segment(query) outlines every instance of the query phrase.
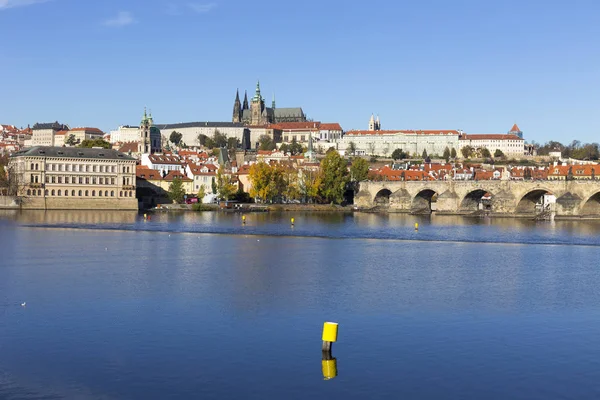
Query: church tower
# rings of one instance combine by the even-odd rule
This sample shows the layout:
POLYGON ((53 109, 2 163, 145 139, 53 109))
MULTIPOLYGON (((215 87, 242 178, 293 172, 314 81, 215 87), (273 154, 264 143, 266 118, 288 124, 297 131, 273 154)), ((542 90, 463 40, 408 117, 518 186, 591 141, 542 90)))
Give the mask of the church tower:
POLYGON ((377 131, 381 130, 381 127, 379 115, 378 114, 375 122, 375 130, 377 131))
POLYGON ((247 96, 247 92, 245 89, 245 92, 243 104, 242 110, 248 110, 249 108, 248 98, 247 96))
POLYGON ((234 104, 232 122, 235 123, 240 123, 242 119, 242 107, 239 96, 239 90, 236 90, 236 96, 234 104))
POLYGON ((369 121, 369 126, 368 130, 371 131, 375 131, 375 124, 374 115, 372 114, 369 121))
POLYGON ((251 100, 251 125, 262 125, 263 121, 262 120, 262 114, 264 107, 264 101, 261 95, 260 90, 260 85, 258 81, 254 97, 251 100))
POLYGON ((151 154, 150 130, 153 122, 152 117, 147 115, 146 109, 144 109, 144 115, 142 120, 140 124, 139 135, 140 135, 138 147, 138 153, 143 154, 151 154))

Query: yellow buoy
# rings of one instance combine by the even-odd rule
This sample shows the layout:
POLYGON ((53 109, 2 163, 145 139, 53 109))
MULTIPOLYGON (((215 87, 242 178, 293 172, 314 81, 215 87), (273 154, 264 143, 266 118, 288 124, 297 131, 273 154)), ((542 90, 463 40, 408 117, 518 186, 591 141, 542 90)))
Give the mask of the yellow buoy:
POLYGON ((416 231, 417 230, 419 229, 419 224, 417 223, 416 222, 414 226, 416 231))
POLYGON ((242 220, 245 225, 246 220, 246 216, 244 215, 243 214, 242 219, 242 220))
POLYGON ((337 341, 338 327, 338 323, 332 322, 325 322, 323 328, 322 339, 324 342, 328 342, 332 343, 337 341))
POLYGON ((147 214, 144 214, 144 220, 148 219, 147 218, 147 214))
POLYGON ((322 360, 322 370, 323 376, 325 380, 329 380, 335 378, 337 375, 337 361, 335 358, 328 360, 322 360))
POLYGON ((294 225, 295 220, 292 216, 291 221, 291 225, 294 225))

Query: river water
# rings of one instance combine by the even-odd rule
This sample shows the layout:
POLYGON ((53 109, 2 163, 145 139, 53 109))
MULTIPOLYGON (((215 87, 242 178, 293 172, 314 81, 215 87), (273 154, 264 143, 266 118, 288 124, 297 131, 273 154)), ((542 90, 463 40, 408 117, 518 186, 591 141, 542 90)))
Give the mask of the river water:
POLYGON ((245 226, 237 214, 209 213, 154 214, 149 222, 138 214, 123 212, 54 212, 0 213, 0 399, 267 399, 371 399, 375 398, 456 399, 579 399, 600 397, 600 221, 537 222, 522 220, 363 214, 248 214, 245 226), (333 347, 337 377, 324 380, 320 335, 323 321, 339 322, 339 340, 333 347))

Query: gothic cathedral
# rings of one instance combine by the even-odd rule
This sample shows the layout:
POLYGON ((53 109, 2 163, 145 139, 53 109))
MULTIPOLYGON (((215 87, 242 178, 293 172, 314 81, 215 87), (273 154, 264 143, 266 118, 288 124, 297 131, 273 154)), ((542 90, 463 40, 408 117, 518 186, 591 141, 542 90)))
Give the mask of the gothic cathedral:
POLYGON ((274 97, 271 107, 266 107, 264 99, 261 94, 259 81, 257 83, 255 93, 249 105, 247 96, 247 92, 245 92, 243 104, 240 102, 239 91, 236 92, 236 97, 234 102, 232 122, 252 126, 259 126, 273 123, 288 122, 306 122, 306 117, 301 107, 287 108, 277 108, 274 97))

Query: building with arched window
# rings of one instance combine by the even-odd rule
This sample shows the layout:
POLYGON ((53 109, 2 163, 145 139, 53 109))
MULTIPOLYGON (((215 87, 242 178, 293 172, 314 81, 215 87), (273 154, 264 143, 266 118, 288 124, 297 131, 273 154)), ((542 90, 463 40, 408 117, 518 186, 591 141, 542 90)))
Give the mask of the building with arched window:
POLYGON ((23 203, 23 208, 38 209, 118 209, 137 210, 138 204, 135 197, 136 185, 136 159, 112 149, 63 147, 37 146, 12 153, 10 161, 11 165, 17 173, 19 184, 18 195, 29 199, 23 203))

